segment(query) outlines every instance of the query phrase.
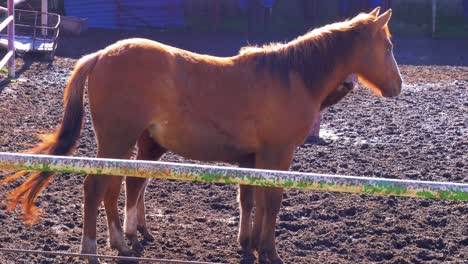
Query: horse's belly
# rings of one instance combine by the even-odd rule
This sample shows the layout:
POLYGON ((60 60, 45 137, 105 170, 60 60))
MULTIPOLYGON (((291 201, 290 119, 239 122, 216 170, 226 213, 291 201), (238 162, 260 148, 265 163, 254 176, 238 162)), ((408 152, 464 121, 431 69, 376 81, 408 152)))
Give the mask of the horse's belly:
POLYGON ((161 124, 153 124, 149 129, 151 135, 157 143, 170 151, 187 158, 204 161, 217 161, 234 162, 242 158, 251 153, 255 152, 254 142, 245 134, 232 135, 227 133, 223 133, 217 129, 206 127, 202 128, 192 127, 185 127, 178 125, 173 126, 161 124), (248 138, 244 141, 242 138, 248 138))

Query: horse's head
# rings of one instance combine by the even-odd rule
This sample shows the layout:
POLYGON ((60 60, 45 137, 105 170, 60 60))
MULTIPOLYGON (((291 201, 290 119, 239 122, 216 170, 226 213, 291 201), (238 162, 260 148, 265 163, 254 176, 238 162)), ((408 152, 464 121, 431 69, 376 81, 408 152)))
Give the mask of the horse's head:
POLYGON ((355 59, 358 63, 357 68, 360 79, 365 85, 374 89, 380 94, 385 97, 394 97, 400 94, 402 85, 402 80, 399 69, 393 54, 393 45, 390 39, 390 35, 388 27, 388 23, 391 17, 392 13, 391 9, 380 15, 379 14, 379 8, 375 8, 369 15, 373 18, 365 28, 364 36, 358 48, 357 57, 355 59))

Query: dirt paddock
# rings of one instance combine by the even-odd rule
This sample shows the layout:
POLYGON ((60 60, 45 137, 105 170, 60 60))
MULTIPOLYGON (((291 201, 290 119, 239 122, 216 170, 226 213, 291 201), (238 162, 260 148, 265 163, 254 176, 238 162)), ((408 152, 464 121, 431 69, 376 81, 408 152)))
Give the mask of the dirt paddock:
MULTIPOLYGON (((393 178, 467 183, 468 123, 468 40, 443 40, 395 38, 395 51, 405 83, 401 96, 394 99, 379 98, 370 91, 361 87, 324 113, 321 135, 326 143, 318 145, 307 144, 298 148, 290 170, 298 171, 393 178)), ((468 204, 463 202, 300 191, 289 190, 285 193, 276 233, 279 253, 287 263, 464 263, 468 256, 468 204)), ((17 81, 0 86, 0 151, 21 152, 37 142, 35 134, 50 131, 60 122, 62 110, 62 91, 77 58, 124 37, 142 36, 194 51, 218 55, 234 54, 245 43, 242 36, 215 34, 91 31, 83 37, 62 37, 56 59, 51 65, 30 56, 18 61, 19 75, 17 81)), ((144 257, 236 263, 240 260, 236 238, 239 220, 238 205, 236 201, 236 186, 216 184, 153 180, 147 190, 146 198, 149 226, 156 240, 145 244, 144 257)), ((81 238, 82 182, 85 176, 60 174, 39 199, 40 206, 44 208, 43 221, 30 228, 22 224, 20 214, 7 214, 5 204, 0 204, 0 247, 78 252, 81 238)), ((0 253, 0 263, 64 263, 68 258, 0 253)), ((88 114, 76 156, 95 156, 95 142, 88 114)), ((107 245, 107 234, 103 208, 98 219, 98 247, 101 254, 116 254, 107 245)), ((189 162, 169 152, 162 159, 167 161, 189 162)), ((8 190, 19 183, 0 188, 1 200, 8 190)), ((71 263, 82 263, 82 260, 74 259, 71 263)), ((123 194, 119 204, 123 209, 123 194)))

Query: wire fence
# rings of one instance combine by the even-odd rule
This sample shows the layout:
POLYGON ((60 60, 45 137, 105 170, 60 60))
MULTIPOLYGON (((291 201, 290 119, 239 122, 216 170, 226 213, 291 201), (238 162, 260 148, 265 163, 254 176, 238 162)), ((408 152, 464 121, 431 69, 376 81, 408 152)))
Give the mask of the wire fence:
POLYGON ((28 250, 22 249, 0 248, 0 252, 6 253, 25 254, 45 255, 60 256, 68 257, 73 258, 88 258, 90 257, 102 259, 107 259, 121 261, 131 261, 136 262, 137 260, 140 264, 143 260, 143 262, 150 263, 173 264, 223 264, 221 263, 193 261, 174 260, 164 259, 151 258, 139 257, 115 256, 95 254, 88 254, 74 253, 55 251, 28 250))

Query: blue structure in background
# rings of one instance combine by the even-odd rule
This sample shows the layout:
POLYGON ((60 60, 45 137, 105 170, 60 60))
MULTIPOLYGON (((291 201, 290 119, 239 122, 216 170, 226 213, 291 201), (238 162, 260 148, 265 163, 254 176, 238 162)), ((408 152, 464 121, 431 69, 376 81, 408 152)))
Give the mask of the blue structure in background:
MULTIPOLYGON (((363 0, 340 0, 339 3, 339 13, 340 17, 348 17, 350 16, 350 12, 353 5, 361 5, 362 1, 363 0)), ((376 0, 380 2, 382 0, 376 0)))
POLYGON ((371 9, 373 9, 379 6, 382 6, 382 0, 369 0, 370 5, 371 9))
POLYGON ((278 0, 238 0, 239 6, 241 9, 245 10, 249 7, 248 6, 249 1, 257 1, 263 6, 266 8, 272 8, 276 2, 278 0))
POLYGON ((118 0, 114 1, 104 0, 64 0, 66 15, 76 17, 88 19, 88 27, 93 28, 126 29, 134 29, 146 27, 160 28, 169 26, 181 27, 185 25, 184 14, 184 0, 118 0))
POLYGON ((263 0, 262 3, 265 8, 272 8, 276 2, 276 0, 263 0))
POLYGON ((467 19, 468 17, 468 0, 463 0, 463 7, 464 15, 467 19))

